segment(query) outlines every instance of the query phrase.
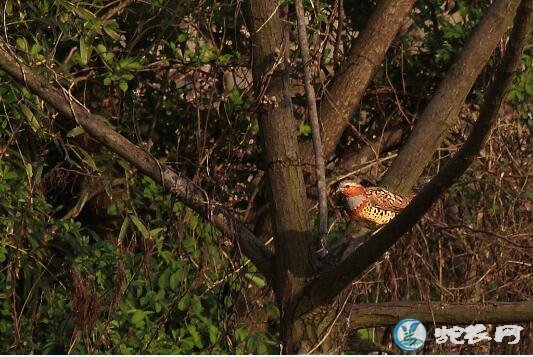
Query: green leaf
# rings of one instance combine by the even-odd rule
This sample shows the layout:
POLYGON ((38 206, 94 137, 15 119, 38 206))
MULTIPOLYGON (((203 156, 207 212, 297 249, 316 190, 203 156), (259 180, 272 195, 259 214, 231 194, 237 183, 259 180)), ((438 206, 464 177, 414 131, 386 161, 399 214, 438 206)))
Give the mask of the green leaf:
POLYGON ((180 33, 177 38, 177 41, 181 43, 182 43, 186 42, 188 38, 188 34, 186 33, 180 33))
POLYGON ((130 320, 133 325, 138 326, 144 323, 144 320, 146 316, 146 314, 144 311, 140 310, 135 310, 130 320))
POLYGON ((110 20, 115 22, 115 24, 114 24, 111 22, 107 22, 103 27, 103 29, 107 35, 108 34, 113 40, 117 41, 119 41, 121 40, 121 36, 113 29, 117 27, 116 22, 116 20, 110 20))
POLYGON ((189 307, 190 303, 190 296, 189 294, 185 294, 180 300, 177 307, 180 311, 184 311, 189 307))
POLYGON ((107 48, 106 46, 102 44, 98 44, 95 49, 98 54, 102 54, 107 52, 107 48))
POLYGON ((76 126, 66 134, 66 136, 71 138, 76 137, 86 132, 85 131, 81 126, 76 126))
POLYGON ((266 284, 266 282, 260 277, 254 274, 248 273, 246 273, 245 276, 250 280, 259 288, 263 288, 266 284))
POLYGON ((128 86, 127 82, 121 80, 119 83, 119 88, 124 92, 126 92, 128 90, 128 86))
POLYGON ((131 215, 130 216, 130 217, 132 221, 137 228, 145 239, 151 239, 149 231, 146 227, 137 216, 131 215))
POLYGON ((199 315, 202 313, 203 309, 203 307, 200 298, 197 296, 193 296, 191 300, 191 303, 190 308, 191 312, 197 315, 199 315))
POLYGON ((116 203, 114 202, 113 202, 107 206, 107 208, 106 213, 111 216, 115 216, 118 215, 118 207, 116 203))
POLYGON ((194 213, 190 215, 189 220, 189 224, 190 228, 194 230, 198 225, 198 216, 194 213))
POLYGON ((299 133, 303 136, 308 136, 311 134, 311 130, 312 131, 310 126, 302 122, 299 126, 299 133))
POLYGON ((160 257, 164 260, 167 265, 170 265, 173 260, 173 256, 171 252, 166 250, 159 252, 160 257))
POLYGON ((209 337, 211 344, 215 344, 217 341, 219 337, 220 332, 216 326, 212 324, 211 323, 208 327, 208 331, 209 337))
POLYGON ((122 59, 118 64, 118 68, 121 69, 129 71, 132 70, 138 70, 142 69, 142 65, 138 62, 136 61, 132 58, 124 58, 126 59, 122 59))
POLYGON ((241 107, 244 103, 243 99, 242 99, 240 91, 238 89, 234 88, 227 94, 229 99, 233 105, 234 105, 237 107, 241 107))
POLYGON ((81 18, 87 21, 91 21, 95 19, 96 17, 93 13, 86 9, 81 7, 75 6, 69 6, 71 10, 72 10, 81 18))
POLYGON ((121 78, 127 81, 132 80, 134 77, 134 75, 130 73, 126 73, 122 75, 121 78))
POLYGON ((112 82, 111 78, 109 77, 105 77, 103 83, 105 86, 109 86, 112 82))
POLYGON ((29 181, 31 181, 31 180, 33 176, 33 168, 31 164, 32 163, 27 163, 23 166, 25 166, 26 173, 29 181))
POLYGON ((83 35, 80 39, 80 61, 82 65, 86 65, 87 64, 91 54, 92 50, 92 45, 86 40, 84 36, 83 35))
POLYGON ((161 232, 162 232, 164 228, 156 228, 151 230, 150 231, 150 236, 155 239, 156 238, 158 237, 161 232))
POLYGON ((169 286, 170 274, 170 269, 167 269, 159 276, 158 281, 158 285, 161 290, 167 290, 165 289, 169 286))
POLYGON ((118 239, 119 244, 123 241, 127 231, 128 226, 130 221, 129 216, 126 216, 121 226, 119 234, 118 239))
POLYGON ((37 43, 33 45, 32 45, 30 53, 31 53, 32 58, 36 58, 39 53, 41 52, 42 48, 43 47, 38 44, 37 43))
POLYGON ((7 15, 12 15, 13 11, 13 5, 11 0, 7 0, 5 3, 4 8, 7 15))
POLYGON ((41 127, 38 121, 32 111, 24 104, 20 104, 20 108, 22 112, 26 118, 32 129, 35 132, 40 131, 41 127))
POLYGON ((249 335, 247 331, 241 328, 239 328, 234 331, 235 336, 239 342, 244 342, 245 340, 248 336, 249 335))
POLYGON ((4 171, 0 177, 1 178, 4 180, 13 180, 18 179, 18 174, 14 171, 10 170, 9 167, 5 167, 4 171))
POLYGON ((180 276, 179 272, 175 272, 170 276, 169 281, 169 285, 172 290, 177 290, 178 287, 180 283, 180 276))
POLYGON ((41 181, 42 173, 44 166, 43 164, 39 164, 39 167, 38 165, 35 175, 34 173, 34 178, 33 183, 34 185, 38 185, 41 181))
POLYGON ((27 40, 24 38, 21 37, 16 39, 16 43, 17 47, 24 51, 24 52, 28 52, 29 46, 27 40))
POLYGON ((83 162, 89 166, 92 170, 97 171, 99 171, 98 170, 97 166, 92 157, 88 152, 79 146, 75 148, 80 151, 82 153, 83 157, 83 162))
POLYGON ((7 250, 4 246, 0 246, 0 263, 3 263, 7 258, 7 250))
POLYGON ((217 59, 220 64, 228 64, 230 61, 232 57, 232 55, 230 54, 226 54, 219 56, 218 59, 217 59))
POLYGON ((193 339, 195 345, 199 348, 203 348, 203 345, 201 337, 196 328, 194 325, 188 325, 187 328, 193 339))

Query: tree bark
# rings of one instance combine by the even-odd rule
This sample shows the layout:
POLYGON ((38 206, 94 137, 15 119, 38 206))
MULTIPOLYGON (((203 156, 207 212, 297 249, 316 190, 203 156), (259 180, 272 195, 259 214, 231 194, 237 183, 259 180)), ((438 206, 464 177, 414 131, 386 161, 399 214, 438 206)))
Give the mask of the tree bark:
POLYGON ((416 122, 412 132, 396 158, 382 179, 382 185, 400 194, 408 194, 417 181, 424 169, 443 140, 457 120, 459 112, 464 101, 482 68, 505 33, 512 20, 520 0, 495 0, 476 28, 458 58, 452 66, 438 88, 432 99, 416 122))
POLYGON ((287 63, 288 34, 284 33, 280 17, 280 6, 276 0, 249 0, 248 5, 248 26, 252 35, 252 69, 258 105, 258 117, 264 162, 270 191, 269 202, 274 231, 276 277, 274 286, 281 312, 281 331, 283 346, 283 352, 292 353, 298 352, 303 335, 304 326, 294 321, 293 312, 295 304, 294 299, 309 280, 314 273, 313 257, 317 247, 312 238, 304 183, 297 138, 297 129, 292 110, 287 63))

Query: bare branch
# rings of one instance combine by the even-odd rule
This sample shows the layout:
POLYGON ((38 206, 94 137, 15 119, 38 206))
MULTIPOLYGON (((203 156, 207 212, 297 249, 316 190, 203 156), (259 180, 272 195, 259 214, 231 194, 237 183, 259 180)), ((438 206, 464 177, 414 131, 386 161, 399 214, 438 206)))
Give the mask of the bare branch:
POLYGON ((322 144, 320 133, 320 127, 316 103, 316 98, 314 88, 311 82, 310 64, 311 60, 309 53, 309 48, 307 38, 304 9, 302 4, 302 0, 296 0, 295 4, 298 26, 297 26, 300 50, 302 56, 304 76, 304 84, 306 93, 309 116, 312 132, 312 138, 315 157, 316 173, 317 181, 319 213, 319 235, 323 248, 327 237, 328 229, 328 214, 325 169, 322 144))
POLYGON ((437 175, 418 193, 407 207, 392 221, 373 234, 371 238, 361 245, 356 251, 349 254, 346 259, 311 283, 302 295, 302 299, 309 300, 302 304, 303 313, 314 307, 328 303, 358 276, 376 261, 404 234, 423 216, 440 195, 456 182, 474 160, 484 144, 498 116, 500 106, 506 92, 513 78, 524 47, 527 42, 528 31, 532 21, 532 0, 523 0, 515 18, 515 24, 509 40, 509 44, 494 80, 490 86, 478 118, 468 138, 465 143, 453 158, 448 161, 437 175))
POLYGON ((341 60, 341 54, 343 42, 342 40, 343 36, 342 35, 344 28, 345 13, 344 10, 344 1, 340 0, 337 5, 337 14, 338 18, 337 20, 338 24, 336 32, 335 45, 333 55, 334 65, 337 70, 339 63, 341 60))
POLYGON ((0 67, 22 85, 26 87, 66 117, 76 121, 89 135, 129 162, 143 173, 162 185, 165 189, 173 194, 185 204, 193 209, 212 223, 225 234, 231 237, 237 237, 239 245, 243 252, 258 268, 269 279, 273 270, 273 253, 262 243, 240 222, 233 217, 219 204, 210 201, 204 195, 202 191, 189 180, 181 176, 166 165, 162 165, 152 156, 115 131, 102 117, 91 113, 84 107, 72 98, 68 92, 60 90, 34 72, 31 68, 12 56, 4 47, 0 47, 0 67))

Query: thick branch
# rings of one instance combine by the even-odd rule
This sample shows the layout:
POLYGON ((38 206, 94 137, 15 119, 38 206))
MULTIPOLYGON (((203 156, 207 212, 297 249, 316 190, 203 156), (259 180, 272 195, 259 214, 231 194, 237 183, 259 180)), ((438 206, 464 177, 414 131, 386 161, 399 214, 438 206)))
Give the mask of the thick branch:
POLYGON ((434 153, 457 120, 460 109, 474 82, 510 24, 520 0, 495 0, 472 34, 463 50, 439 86, 436 93, 417 121, 407 141, 383 178, 382 184, 396 192, 405 194, 409 192, 416 183, 424 168, 431 159, 434 153))
POLYGON ((65 91, 61 91, 11 55, 5 48, 0 47, 0 67, 20 83, 42 99, 66 117, 76 121, 89 135, 129 162, 143 173, 155 180, 185 204, 193 209, 212 223, 225 234, 231 237, 237 237, 239 245, 243 252, 259 269, 265 275, 270 279, 273 269, 273 256, 269 249, 263 244, 241 223, 235 219, 218 204, 209 201, 202 191, 189 180, 183 177, 168 167, 159 163, 155 158, 118 133, 98 115, 92 114, 65 91))
MULTIPOLYGON (((320 106, 320 116, 323 129, 322 136, 324 151, 324 156, 327 160, 332 156, 341 136, 358 106, 362 96, 391 43, 404 21, 415 1, 411 0, 380 0, 365 28, 356 40, 340 70, 333 81, 327 88, 320 106)), ((311 143, 305 143, 302 147, 302 160, 305 169, 312 175, 313 159, 313 149, 311 143)))
POLYGON ((533 301, 525 301, 521 302, 489 302, 474 304, 464 304, 433 302, 407 302, 372 304, 356 304, 346 311, 350 313, 350 328, 377 327, 397 324, 402 318, 415 318, 429 326, 433 324, 438 325, 466 325, 478 323, 504 323, 533 322, 533 301))
POLYGON ((509 44, 494 80, 490 86, 478 118, 468 138, 465 143, 453 158, 449 160, 434 178, 420 191, 406 208, 392 221, 383 227, 355 251, 349 254, 347 258, 331 270, 326 272, 318 279, 309 286, 302 298, 309 300, 302 304, 303 314, 308 309, 328 303, 359 275, 376 261, 405 233, 422 217, 443 192, 456 182, 473 161, 483 146, 497 117, 500 106, 506 92, 514 76, 515 69, 519 62, 522 51, 527 41, 528 31, 532 21, 532 0, 523 0, 515 18, 515 24, 509 40, 509 44))
POLYGON ((311 82, 311 75, 309 65, 311 61, 308 44, 306 31, 305 16, 302 0, 296 0, 295 3, 298 27, 298 35, 303 64, 304 78, 304 82, 310 122, 312 130, 312 137, 314 152, 316 168, 317 185, 319 200, 319 236, 323 245, 327 237, 328 227, 328 215, 326 187, 325 168, 322 141, 320 135, 320 127, 316 103, 316 98, 314 88, 311 82))

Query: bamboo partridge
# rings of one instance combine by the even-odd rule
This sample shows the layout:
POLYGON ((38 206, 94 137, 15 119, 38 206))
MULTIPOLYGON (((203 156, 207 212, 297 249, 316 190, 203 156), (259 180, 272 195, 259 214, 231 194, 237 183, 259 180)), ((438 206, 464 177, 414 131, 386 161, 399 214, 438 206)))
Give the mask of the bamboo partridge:
POLYGON ((410 199, 394 194, 382 188, 376 187, 365 187, 353 181, 342 181, 338 186, 336 193, 340 197, 345 208, 350 218, 365 222, 375 226, 381 226, 391 221, 410 201, 410 199))

